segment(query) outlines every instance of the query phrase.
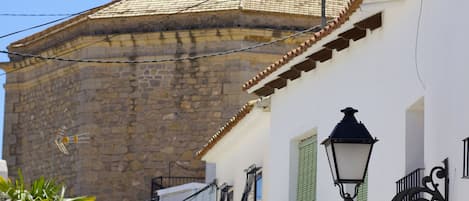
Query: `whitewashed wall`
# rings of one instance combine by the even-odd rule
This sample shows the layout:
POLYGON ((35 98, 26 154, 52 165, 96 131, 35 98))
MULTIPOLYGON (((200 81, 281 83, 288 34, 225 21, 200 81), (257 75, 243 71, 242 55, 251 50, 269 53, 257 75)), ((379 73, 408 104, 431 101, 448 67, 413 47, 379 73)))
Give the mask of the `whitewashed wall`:
POLYGON ((468 63, 469 53, 469 23, 467 19, 467 10, 469 6, 469 0, 448 0, 444 1, 434 0, 424 0, 422 12, 422 19, 418 52, 419 66, 424 69, 423 79, 426 85, 425 110, 426 115, 425 122, 425 163, 428 168, 440 164, 444 158, 449 157, 450 173, 450 200, 457 201, 469 200, 469 179, 462 179, 463 148, 462 139, 469 137, 469 67, 468 63))
POLYGON ((7 162, 4 160, 0 160, 0 177, 1 177, 6 180, 8 179, 8 171, 7 162))
MULTIPOLYGON (((360 112, 356 116, 364 122, 372 135, 381 139, 375 146, 369 170, 369 201, 391 200, 395 193, 395 182, 406 174, 406 111, 424 95, 424 91, 418 80, 415 67, 414 52, 417 19, 419 8, 419 1, 411 0, 400 0, 398 1, 381 1, 365 2, 357 12, 352 16, 351 20, 335 32, 332 36, 350 28, 352 23, 370 16, 383 10, 383 27, 374 31, 365 38, 355 42, 351 42, 350 47, 340 52, 334 52, 332 60, 318 64, 317 69, 303 74, 298 80, 288 83, 287 87, 277 91, 272 97, 271 125, 270 152, 272 156, 269 164, 270 170, 266 178, 270 179, 269 201, 277 201, 294 200, 296 191, 288 190, 288 184, 294 185, 293 169, 291 163, 296 163, 291 158, 291 142, 300 135, 310 132, 316 132, 319 142, 326 138, 343 116, 338 110, 348 106, 356 107, 360 112)), ((340 200, 338 190, 333 184, 325 153, 322 147, 318 149, 317 201, 340 200)), ((332 39, 330 35, 314 47, 320 47, 323 43, 328 42, 332 39)))
MULTIPOLYGON (((262 110, 262 108, 254 107, 252 111, 243 119, 203 157, 203 160, 212 163, 216 163, 216 176, 219 184, 226 183, 233 186, 234 192, 234 200, 241 200, 242 194, 246 180, 246 173, 243 171, 253 164, 262 167, 263 174, 266 174, 270 169, 264 164, 269 158, 267 154, 268 148, 268 142, 270 122, 270 113, 262 110)), ((265 190, 269 188, 268 185, 263 185, 263 194, 266 195, 265 190)), ((266 184, 268 182, 269 178, 265 178, 262 183, 266 184)))

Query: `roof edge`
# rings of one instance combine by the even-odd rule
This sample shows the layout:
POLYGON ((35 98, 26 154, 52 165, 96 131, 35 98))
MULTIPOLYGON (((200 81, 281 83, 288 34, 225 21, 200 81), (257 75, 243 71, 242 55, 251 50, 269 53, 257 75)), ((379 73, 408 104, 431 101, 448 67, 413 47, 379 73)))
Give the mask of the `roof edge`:
POLYGON ((10 67, 10 62, 0 62, 0 69, 4 70, 5 72, 9 72, 8 71, 10 67))
POLYGON ((203 148, 196 152, 196 159, 201 160, 203 156, 205 156, 211 148, 212 148, 240 122, 245 117, 251 112, 254 107, 261 99, 256 99, 258 100, 252 100, 243 105, 239 111, 222 126, 209 140, 203 147, 203 148))
POLYGON ((298 47, 290 51, 281 58, 257 74, 249 80, 243 84, 242 89, 244 92, 255 86, 262 80, 263 80, 292 60, 303 53, 323 38, 329 35, 343 24, 348 21, 350 17, 357 9, 363 2, 363 0, 351 0, 346 8, 341 12, 337 18, 330 22, 319 31, 315 33, 312 37, 304 42, 298 47))
POLYGON ((122 0, 113 0, 113 1, 91 9, 85 12, 70 19, 50 27, 42 31, 33 34, 24 38, 11 43, 10 43, 8 47, 23 47, 28 45, 32 42, 36 41, 55 33, 65 29, 71 26, 81 23, 91 18, 87 17, 94 13, 95 13, 103 8, 118 2, 122 0))

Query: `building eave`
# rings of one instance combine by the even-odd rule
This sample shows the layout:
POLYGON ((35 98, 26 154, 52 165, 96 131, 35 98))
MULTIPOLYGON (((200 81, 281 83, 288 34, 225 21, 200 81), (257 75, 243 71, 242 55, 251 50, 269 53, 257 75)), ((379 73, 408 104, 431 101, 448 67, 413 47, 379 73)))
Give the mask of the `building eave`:
POLYGON ((224 137, 242 120, 251 112, 257 102, 257 100, 252 100, 243 105, 240 110, 221 127, 219 129, 200 150, 196 152, 196 158, 200 160, 224 137))
POLYGON ((334 53, 349 47, 352 41, 357 41, 367 36, 368 30, 372 31, 382 26, 382 16, 381 12, 364 19, 349 23, 345 26, 339 27, 345 23, 345 18, 339 18, 329 24, 322 30, 314 35, 316 36, 301 45, 303 46, 291 51, 280 60, 276 62, 260 73, 243 85, 243 89, 249 93, 253 93, 259 96, 268 96, 272 94, 277 90, 286 86, 288 82, 301 77, 302 73, 315 69, 316 65, 332 59, 334 53))
POLYGON ((345 10, 342 11, 336 19, 330 22, 325 26, 318 32, 314 34, 314 36, 304 42, 298 47, 290 51, 286 54, 280 59, 272 64, 245 83, 242 87, 243 90, 247 91, 252 93, 253 90, 248 90, 257 85, 263 80, 271 76, 275 72, 283 67, 287 64, 291 64, 292 60, 301 55, 313 46, 324 38, 332 33, 342 25, 349 20, 351 15, 357 10, 363 1, 364 0, 352 0, 348 5, 345 10))

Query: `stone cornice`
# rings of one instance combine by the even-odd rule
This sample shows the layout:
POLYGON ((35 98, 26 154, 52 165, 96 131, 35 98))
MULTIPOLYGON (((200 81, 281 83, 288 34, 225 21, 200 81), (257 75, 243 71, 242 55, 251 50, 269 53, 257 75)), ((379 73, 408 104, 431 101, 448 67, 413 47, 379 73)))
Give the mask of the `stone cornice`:
MULTIPOLYGON (((36 37, 29 37, 11 44, 8 48, 10 51, 23 52, 35 54, 48 48, 56 46, 78 37, 98 35, 129 33, 149 33, 153 32, 204 29, 236 27, 251 28, 266 28, 280 30, 302 30, 319 23, 320 19, 317 17, 311 18, 311 16, 300 16, 288 14, 268 13, 263 13, 237 10, 229 11, 208 12, 200 13, 185 13, 169 17, 165 15, 149 16, 142 16, 126 18, 113 18, 95 19, 85 18, 69 24, 65 24, 59 29, 53 29, 44 34, 40 34, 36 37)), ((12 60, 21 60, 21 57, 11 57, 12 60)))
MULTIPOLYGON (((115 64, 111 65, 107 64, 98 64, 88 65, 85 63, 75 63, 68 66, 61 68, 55 69, 55 70, 34 78, 23 82, 5 83, 4 87, 6 91, 18 90, 22 90, 31 88, 50 81, 76 73, 79 73, 80 69, 88 67, 105 67, 110 68, 118 66, 125 66, 129 64, 115 64)), ((243 61, 249 61, 258 62, 259 60, 263 61, 268 62, 275 58, 277 58, 279 54, 272 54, 249 52, 242 52, 223 56, 215 57, 211 58, 210 62, 218 61, 218 60, 222 61, 231 58, 236 58, 243 57, 243 61)), ((125 58, 108 58, 111 59, 127 59, 125 58)), ((34 69, 33 67, 28 70, 34 69)))
MULTIPOLYGON (((147 46, 156 46, 164 44, 185 43, 191 43, 194 37, 198 43, 203 42, 228 41, 242 41, 265 42, 272 39, 288 35, 294 32, 289 31, 279 31, 264 29, 232 28, 226 28, 224 29, 206 29, 188 30, 146 33, 124 34, 109 35, 83 36, 42 52, 39 54, 46 56, 55 56, 67 58, 74 58, 69 55, 81 49, 92 46, 109 46, 115 43, 125 47, 135 45, 142 47, 147 46), (138 36, 139 40, 135 40, 138 36), (141 40, 143 38, 146 40, 141 40)), ((0 65, 0 67, 8 73, 18 68, 26 68, 20 72, 26 72, 32 69, 40 66, 46 63, 46 61, 33 58, 27 58, 19 61, 15 61, 0 65)), ((296 45, 308 38, 308 33, 303 36, 283 41, 284 44, 296 45)), ((109 60, 109 58, 88 58, 91 59, 105 59, 109 60)))

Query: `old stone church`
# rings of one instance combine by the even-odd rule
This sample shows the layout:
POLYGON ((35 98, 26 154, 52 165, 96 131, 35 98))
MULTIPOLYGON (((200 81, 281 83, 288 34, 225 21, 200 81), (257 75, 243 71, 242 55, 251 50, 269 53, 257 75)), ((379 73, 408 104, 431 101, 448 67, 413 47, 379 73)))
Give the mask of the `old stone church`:
MULTIPOLYGON (((13 43, 8 47, 8 51, 69 59, 73 61, 10 56, 10 62, 0 66, 8 72, 6 90, 3 156, 13 177, 17 168, 21 168, 26 178, 35 178, 40 176, 55 177, 67 184, 72 195, 96 195, 99 200, 149 200, 151 179, 160 176, 170 176, 204 177, 203 164, 193 158, 194 154, 219 127, 239 109, 250 97, 239 89, 243 83, 289 50, 305 40, 311 33, 304 34, 266 46, 214 56, 213 54, 247 47, 275 40, 320 24, 320 0, 117 0, 89 11, 57 25, 13 43), (57 130, 63 127, 66 133, 88 133, 91 138, 89 143, 66 145, 70 155, 62 154, 54 143, 57 130), (197 58, 201 55, 212 55, 208 57, 197 58), (138 61, 153 61, 144 64, 138 61), (167 59, 171 61, 156 62, 167 59)), ((335 17, 346 4, 347 0, 327 0, 327 17, 335 17)))

